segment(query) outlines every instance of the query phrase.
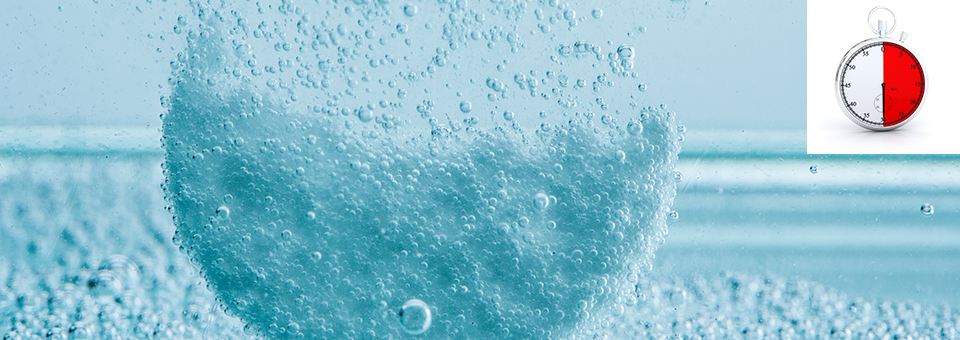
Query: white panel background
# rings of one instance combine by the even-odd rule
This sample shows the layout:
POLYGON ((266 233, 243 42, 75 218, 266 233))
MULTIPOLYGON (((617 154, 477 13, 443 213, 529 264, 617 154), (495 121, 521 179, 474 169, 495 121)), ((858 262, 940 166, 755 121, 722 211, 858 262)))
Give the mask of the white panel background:
MULTIPOLYGON (((807 152, 813 154, 960 154, 960 133, 956 131, 960 123, 960 66, 960 44, 956 43, 956 18, 960 13, 960 1, 836 1, 810 0, 807 5, 807 152), (924 105, 909 124, 895 130, 883 132, 873 132, 857 126, 843 114, 834 94, 834 81, 837 69, 844 54, 853 46, 863 40, 876 36, 868 27, 866 19, 869 12, 874 6, 885 6, 897 15, 897 26, 891 36, 898 39, 902 30, 909 34, 905 44, 924 62, 927 85, 924 105)), ((890 21, 888 12, 878 11, 873 21, 884 18, 890 21)))

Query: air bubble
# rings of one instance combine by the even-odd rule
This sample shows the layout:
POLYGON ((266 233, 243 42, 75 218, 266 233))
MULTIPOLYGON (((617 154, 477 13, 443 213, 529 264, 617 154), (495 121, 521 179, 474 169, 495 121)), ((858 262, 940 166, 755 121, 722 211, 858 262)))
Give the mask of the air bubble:
POLYGON ((631 47, 627 45, 620 45, 617 51, 617 54, 620 59, 631 59, 633 58, 635 53, 634 48, 631 47))
POLYGON ((110 270, 124 285, 131 286, 139 283, 140 275, 139 265, 124 255, 116 254, 109 256, 102 261, 99 267, 99 270, 110 270))
POLYGON ((358 118, 363 122, 369 122, 373 120, 374 116, 373 111, 364 106, 360 108, 357 112, 358 118))
POLYGON ((550 200, 548 196, 546 194, 542 193, 537 193, 534 197, 534 205, 537 209, 541 210, 545 210, 549 205, 550 204, 550 200))
POLYGON ((120 279, 119 280, 111 270, 99 270, 88 280, 87 284, 88 288, 96 295, 105 296, 113 296, 123 291, 123 285, 120 279))
POLYGON ((504 119, 508 121, 512 121, 515 117, 513 112, 509 111, 505 111, 503 114, 504 119))
POLYGON ((493 90, 497 92, 500 92, 504 90, 504 84, 496 79, 494 78, 488 78, 486 82, 487 86, 493 90))
POLYGON ((924 216, 932 216, 934 213, 934 206, 929 203, 925 203, 921 205, 920 209, 924 216))
POLYGON ((516 44, 517 43, 519 39, 519 35, 518 35, 514 32, 512 32, 507 35, 507 41, 512 44, 516 44))
POLYGON ((416 5, 412 4, 405 4, 403 8, 404 14, 409 17, 416 15, 418 11, 418 7, 416 5))
POLYGON ((228 207, 224 206, 220 206, 215 212, 217 217, 224 218, 228 218, 230 213, 230 211, 228 207))
POLYGON ((602 9, 598 8, 594 8, 596 9, 593 9, 592 14, 593 17, 598 19, 602 17, 603 16, 603 12, 602 9))
POLYGON ((818 166, 816 165, 811 165, 809 168, 810 173, 815 174, 819 173, 818 172, 818 166))
POLYGON ((638 121, 631 121, 631 122, 627 124, 627 131, 632 135, 638 135, 642 133, 643 129, 642 123, 638 121))
POLYGON ((470 102, 466 101, 462 101, 459 106, 461 111, 461 112, 466 113, 470 112, 472 109, 472 105, 470 102))
POLYGON ((421 334, 425 332, 430 328, 432 321, 432 314, 429 306, 424 301, 417 299, 412 299, 405 302, 401 307, 398 314, 403 330, 409 334, 421 334))

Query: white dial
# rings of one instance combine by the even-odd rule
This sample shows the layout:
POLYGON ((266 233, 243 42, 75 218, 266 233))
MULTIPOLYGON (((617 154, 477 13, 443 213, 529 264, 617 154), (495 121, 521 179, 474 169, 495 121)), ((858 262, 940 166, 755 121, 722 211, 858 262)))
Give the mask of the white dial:
POLYGON ((922 106, 926 88, 926 79, 922 62, 900 41, 884 37, 885 23, 880 22, 880 37, 866 40, 854 46, 844 57, 837 72, 835 88, 838 102, 847 117, 860 126, 868 129, 880 131, 891 130, 902 126, 911 120, 922 106))

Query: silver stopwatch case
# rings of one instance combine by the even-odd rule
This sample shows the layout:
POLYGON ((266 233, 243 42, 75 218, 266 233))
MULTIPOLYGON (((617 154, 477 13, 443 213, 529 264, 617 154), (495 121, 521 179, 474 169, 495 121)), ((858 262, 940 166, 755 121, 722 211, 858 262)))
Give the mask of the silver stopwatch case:
MULTIPOLYGON (((905 44, 906 32, 902 33, 899 41, 886 36, 887 30, 885 21, 879 21, 876 29, 871 25, 871 30, 880 36, 862 41, 847 51, 837 70, 834 87, 837 101, 843 112, 851 121, 864 128, 876 131, 887 131, 901 127, 911 121, 923 106, 927 84, 924 63, 905 44)), ((868 22, 875 11, 887 8, 877 7, 872 10, 868 16, 868 22)), ((896 21, 890 30, 896 26, 896 21)))

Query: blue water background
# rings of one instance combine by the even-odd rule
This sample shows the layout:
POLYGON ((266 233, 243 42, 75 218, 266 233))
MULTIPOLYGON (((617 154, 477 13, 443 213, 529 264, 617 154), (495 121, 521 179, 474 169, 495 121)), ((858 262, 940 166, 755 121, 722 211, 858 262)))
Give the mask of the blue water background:
MULTIPOLYGON (((644 64, 645 104, 667 103, 689 129, 677 169, 682 175, 673 209, 680 212, 660 250, 649 280, 666 283, 733 272, 776 280, 813 281, 836 290, 848 300, 915 301, 927 306, 958 305, 958 222, 960 218, 957 160, 951 157, 847 156, 804 156, 805 23, 804 2, 730 2, 662 1, 646 3, 642 12, 603 4, 604 17, 638 40, 639 64, 644 64), (928 216, 919 209, 923 204, 932 203, 935 212, 928 216)), ((86 311, 122 311, 104 324, 129 322, 113 328, 120 334, 164 334, 169 337, 244 336, 239 321, 223 314, 197 272, 171 241, 174 229, 160 192, 159 96, 167 94, 168 62, 182 47, 170 31, 178 14, 190 11, 175 3, 148 2, 130 6, 102 2, 77 6, 90 15, 74 14, 50 3, 35 8, 5 3, 3 34, 14 38, 0 59, 27 66, 3 71, 0 113, 4 120, 0 165, 2 240, 0 307, 6 332, 20 326, 67 335, 74 319, 61 323, 40 320, 64 308, 71 310, 88 300, 86 311), (126 286, 89 284, 96 274, 119 276, 107 258, 120 253, 138 266, 138 277, 164 283, 133 289, 140 302, 131 307, 112 296, 126 286), (88 21, 88 40, 116 53, 89 52, 67 59, 43 41, 70 38, 69 22, 100 19, 109 29, 88 21), (107 80, 131 73, 146 83, 131 97, 120 83, 107 80), (137 124, 140 128, 33 128, 28 125, 106 125, 137 124), (89 93, 76 90, 92 79, 105 90, 89 93), (125 32, 148 50, 123 47, 125 32), (70 302, 57 306, 56 292, 70 296, 70 302), (137 60, 144 68, 115 66, 137 60), (137 315, 151 315, 141 328, 137 315), (128 29, 140 15, 144 18, 136 29, 128 29), (97 39, 96 29, 114 40, 97 39), (51 84, 63 84, 59 93, 51 84)), ((531 115, 523 124, 536 125, 541 121, 531 115)), ((587 16, 592 5, 576 4, 587 16)), ((90 327, 94 335, 108 327, 90 327)))

